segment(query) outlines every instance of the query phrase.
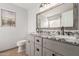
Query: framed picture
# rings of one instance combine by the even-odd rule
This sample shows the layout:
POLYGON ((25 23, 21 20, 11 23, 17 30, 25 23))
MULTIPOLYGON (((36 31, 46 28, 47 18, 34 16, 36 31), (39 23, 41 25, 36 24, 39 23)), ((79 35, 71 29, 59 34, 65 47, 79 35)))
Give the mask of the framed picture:
POLYGON ((6 26, 15 27, 16 25, 16 13, 8 10, 2 9, 1 10, 1 26, 6 26))

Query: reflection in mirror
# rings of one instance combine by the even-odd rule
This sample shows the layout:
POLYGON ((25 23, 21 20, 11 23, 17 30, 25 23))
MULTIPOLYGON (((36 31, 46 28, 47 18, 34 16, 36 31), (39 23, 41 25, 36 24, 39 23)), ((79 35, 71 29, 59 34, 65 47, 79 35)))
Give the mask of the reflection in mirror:
POLYGON ((62 13, 61 18, 61 28, 62 26, 65 27, 73 27, 73 9, 71 9, 67 11, 62 13))
POLYGON ((43 15, 39 15, 38 17, 39 23, 39 28, 48 28, 48 21, 47 17, 43 15))
POLYGON ((69 3, 63 3, 65 4, 58 5, 51 8, 47 10, 37 14, 37 28, 44 29, 53 29, 51 30, 55 29, 59 29, 63 26, 66 30, 74 30, 78 29, 78 5, 77 4, 69 3))
POLYGON ((61 15, 59 14, 56 15, 48 17, 48 20, 49 28, 55 28, 60 27, 61 15))

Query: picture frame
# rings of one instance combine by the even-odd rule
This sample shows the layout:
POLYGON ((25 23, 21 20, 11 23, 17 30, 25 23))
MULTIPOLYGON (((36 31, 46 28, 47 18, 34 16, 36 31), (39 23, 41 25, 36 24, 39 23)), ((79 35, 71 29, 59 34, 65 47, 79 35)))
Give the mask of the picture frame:
POLYGON ((16 26, 16 12, 10 11, 5 9, 1 9, 1 26, 5 26, 14 27, 16 26))

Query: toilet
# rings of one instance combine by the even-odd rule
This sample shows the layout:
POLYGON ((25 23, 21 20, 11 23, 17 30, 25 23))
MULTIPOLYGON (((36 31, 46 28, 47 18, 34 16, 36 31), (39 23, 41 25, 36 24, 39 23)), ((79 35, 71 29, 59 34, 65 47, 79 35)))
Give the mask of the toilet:
POLYGON ((23 52, 26 50, 26 40, 21 40, 17 42, 18 49, 18 53, 23 52))

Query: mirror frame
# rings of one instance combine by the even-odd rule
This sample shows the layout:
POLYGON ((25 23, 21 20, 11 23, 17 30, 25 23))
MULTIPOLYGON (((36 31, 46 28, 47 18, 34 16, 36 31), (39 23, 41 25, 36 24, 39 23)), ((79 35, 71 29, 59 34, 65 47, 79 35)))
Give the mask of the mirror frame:
MULTIPOLYGON (((65 30, 77 30, 78 28, 78 3, 73 3, 73 20, 74 24, 73 22, 73 27, 64 27, 65 30)), ((54 7, 51 7, 51 8, 44 11, 36 14, 36 31, 40 29, 49 29, 56 30, 60 30, 61 28, 62 27, 52 28, 48 28, 50 27, 46 28, 39 28, 38 25, 38 15, 39 15, 45 12, 57 7, 63 4, 65 3, 63 3, 54 7)))

